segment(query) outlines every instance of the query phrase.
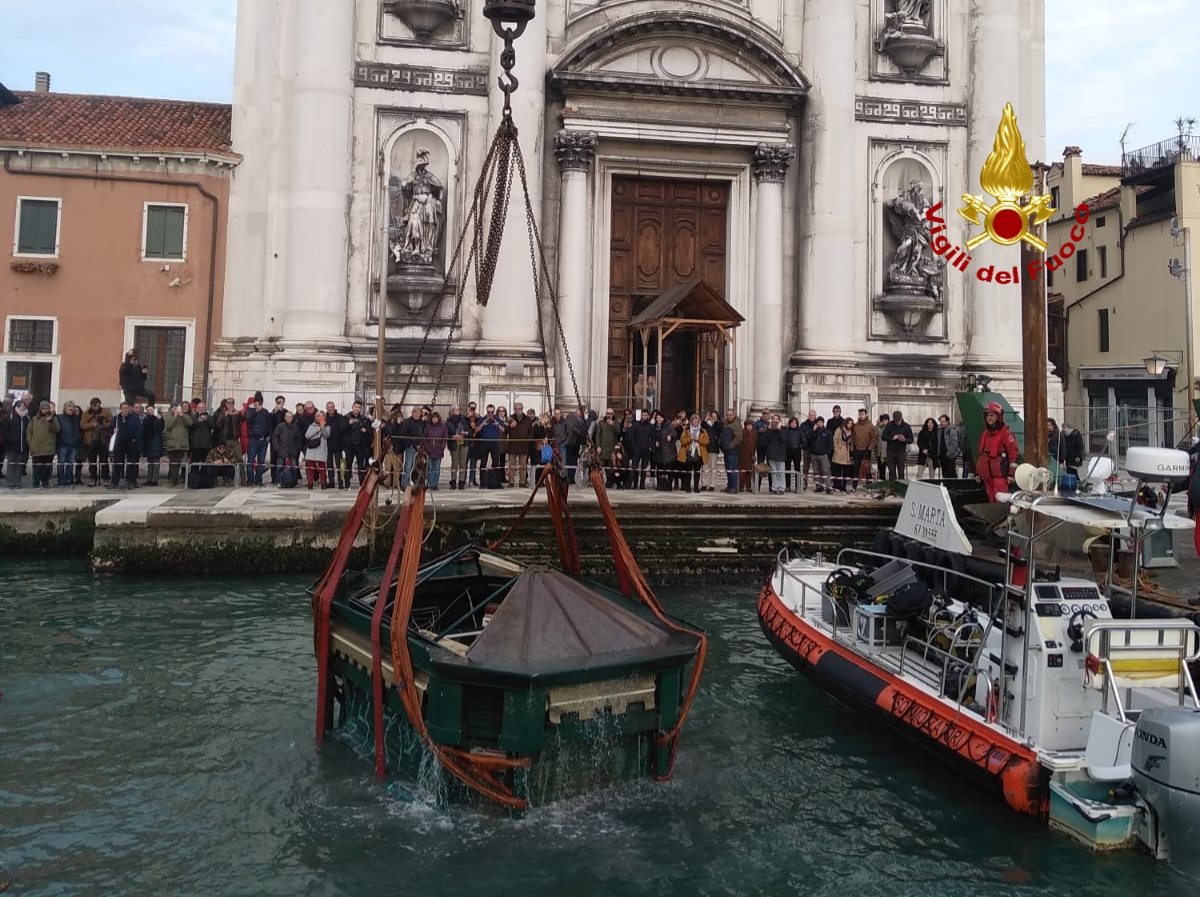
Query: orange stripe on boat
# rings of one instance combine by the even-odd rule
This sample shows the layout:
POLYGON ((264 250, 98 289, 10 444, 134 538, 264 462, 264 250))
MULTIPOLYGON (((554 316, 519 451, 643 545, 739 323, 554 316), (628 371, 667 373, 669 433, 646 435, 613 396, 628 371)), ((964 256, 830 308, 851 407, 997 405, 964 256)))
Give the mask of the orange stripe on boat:
POLYGON ((826 653, 832 652, 851 664, 867 670, 885 685, 874 700, 880 709, 998 779, 1006 802, 1014 811, 1040 819, 1048 817, 1049 795, 1042 767, 1030 748, 991 728, 965 711, 953 711, 939 700, 881 668, 866 664, 860 656, 840 645, 795 614, 784 605, 768 580, 760 593, 758 607, 760 619, 778 639, 807 663, 815 667, 826 653))

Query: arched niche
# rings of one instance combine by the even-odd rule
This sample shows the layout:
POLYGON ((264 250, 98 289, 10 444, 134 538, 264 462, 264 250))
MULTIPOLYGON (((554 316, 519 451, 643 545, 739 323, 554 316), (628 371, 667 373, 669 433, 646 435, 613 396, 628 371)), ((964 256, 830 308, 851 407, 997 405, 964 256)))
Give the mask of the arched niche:
POLYGON ((386 238, 385 260, 390 308, 397 312, 426 316, 431 303, 443 296, 447 265, 457 231, 459 155, 453 135, 439 123, 423 118, 415 118, 400 123, 387 135, 382 144, 385 174, 380 212, 375 221, 380 254, 386 238), (412 185, 419 176, 424 186, 423 213, 428 216, 436 212, 437 224, 431 252, 423 254, 415 250, 407 238, 410 213, 413 209, 412 185), (423 164, 424 176, 418 171, 423 164))
POLYGON ((945 304, 946 279, 944 262, 927 249, 929 226, 924 213, 944 199, 944 147, 907 144, 877 145, 872 146, 871 275, 871 337, 916 342, 946 339, 945 304))
MULTIPOLYGON (((386 161, 388 192, 384 205, 394 221, 388 225, 390 231, 407 210, 397 192, 406 180, 411 179, 418 165, 418 150, 428 151, 427 170, 440 188, 441 220, 435 252, 430 264, 440 273, 445 273, 447 234, 454 232, 454 213, 458 164, 458 156, 451 136, 442 126, 424 119, 414 119, 399 125, 384 141, 384 157, 386 161)), ((394 273, 395 258, 390 269, 394 273)))

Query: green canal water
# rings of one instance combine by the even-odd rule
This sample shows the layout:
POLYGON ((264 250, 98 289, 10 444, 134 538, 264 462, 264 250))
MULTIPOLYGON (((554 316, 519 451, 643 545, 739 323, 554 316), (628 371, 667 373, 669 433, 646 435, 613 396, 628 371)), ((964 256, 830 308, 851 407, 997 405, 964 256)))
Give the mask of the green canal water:
POLYGON ((1195 894, 1195 885, 1141 855, 1097 856, 996 806, 812 688, 778 659, 760 635, 754 616, 755 584, 662 589, 668 607, 711 631, 710 665, 682 743, 675 780, 603 793, 512 821, 479 812, 438 806, 425 794, 374 782, 369 765, 336 740, 319 750, 313 740, 314 670, 304 578, 92 578, 72 563, 0 563, 0 890, 22 895, 458 895, 854 895, 1195 894))

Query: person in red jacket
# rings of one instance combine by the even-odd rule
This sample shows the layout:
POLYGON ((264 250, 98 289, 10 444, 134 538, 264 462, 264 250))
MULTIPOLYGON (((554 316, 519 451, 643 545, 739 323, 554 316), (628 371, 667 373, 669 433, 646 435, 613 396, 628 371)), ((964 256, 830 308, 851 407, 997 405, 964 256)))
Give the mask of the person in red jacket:
POLYGON ((976 473, 986 489, 989 502, 996 502, 998 493, 1007 491, 1010 471, 1014 469, 1018 461, 1019 451, 1015 437, 1005 423, 1003 407, 998 402, 990 402, 984 409, 985 428, 981 438, 977 454, 976 473))

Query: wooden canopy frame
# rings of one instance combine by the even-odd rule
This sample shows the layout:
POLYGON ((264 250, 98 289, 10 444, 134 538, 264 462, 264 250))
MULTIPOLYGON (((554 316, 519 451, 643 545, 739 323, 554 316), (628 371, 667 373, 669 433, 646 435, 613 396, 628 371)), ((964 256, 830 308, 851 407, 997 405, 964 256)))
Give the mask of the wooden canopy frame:
MULTIPOLYGON (((720 348, 728 343, 731 348, 731 367, 734 375, 733 394, 737 395, 735 330, 746 320, 717 291, 700 278, 694 278, 663 293, 655 299, 641 312, 634 316, 629 325, 630 352, 627 373, 631 393, 634 377, 634 337, 640 337, 643 346, 641 371, 644 383, 649 376, 648 353, 650 336, 657 330, 659 355, 658 372, 661 378, 661 357, 663 341, 678 330, 698 332, 700 341, 709 334, 720 348)), ((695 362, 694 385, 698 403, 702 402, 702 352, 697 349, 695 362)))

